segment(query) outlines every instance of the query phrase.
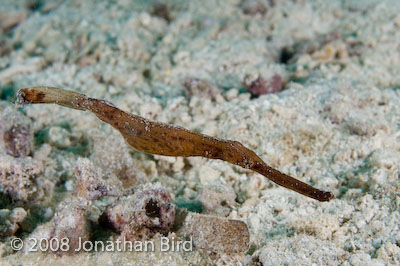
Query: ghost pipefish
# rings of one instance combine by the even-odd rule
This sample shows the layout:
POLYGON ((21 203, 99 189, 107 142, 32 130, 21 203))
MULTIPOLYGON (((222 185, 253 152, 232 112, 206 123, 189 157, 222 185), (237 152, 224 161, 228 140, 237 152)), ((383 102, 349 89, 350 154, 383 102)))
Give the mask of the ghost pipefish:
POLYGON ((63 106, 84 111, 88 110, 92 112, 100 119, 109 124, 120 132, 130 146, 139 151, 147 153, 168 156, 180 156, 184 157, 195 156, 199 156, 211 159, 218 159, 223 160, 235 165, 258 172, 277 184, 319 201, 328 201, 334 198, 334 195, 330 192, 320 190, 274 169, 269 166, 254 152, 250 150, 237 141, 224 140, 190 131, 180 127, 149 120, 139 116, 127 113, 119 109, 112 104, 106 101, 88 97, 86 95, 75 92, 53 87, 38 86, 38 87, 20 89, 17 94, 16 104, 20 106, 28 104, 36 104, 41 103, 45 104, 54 103, 63 106))

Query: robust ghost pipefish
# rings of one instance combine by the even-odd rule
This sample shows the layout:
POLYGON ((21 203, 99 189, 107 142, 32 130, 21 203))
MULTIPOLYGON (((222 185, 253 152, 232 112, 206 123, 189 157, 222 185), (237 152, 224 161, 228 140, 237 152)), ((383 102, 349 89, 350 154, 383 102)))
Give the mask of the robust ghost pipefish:
POLYGON ((54 103, 63 106, 84 111, 88 110, 92 112, 100 119, 109 124, 120 132, 130 146, 139 151, 147 153, 168 156, 180 156, 184 157, 195 156, 199 156, 211 159, 218 159, 223 160, 235 165, 258 172, 277 184, 319 201, 328 201, 334 198, 334 195, 330 192, 320 190, 274 169, 269 166, 254 152, 250 150, 237 141, 224 140, 190 131, 180 127, 149 120, 142 117, 125 112, 119 109, 112 104, 106 101, 88 97, 83 94, 58 88, 38 86, 36 87, 20 89, 17 94, 16 105, 36 104, 43 103, 43 104, 54 103))

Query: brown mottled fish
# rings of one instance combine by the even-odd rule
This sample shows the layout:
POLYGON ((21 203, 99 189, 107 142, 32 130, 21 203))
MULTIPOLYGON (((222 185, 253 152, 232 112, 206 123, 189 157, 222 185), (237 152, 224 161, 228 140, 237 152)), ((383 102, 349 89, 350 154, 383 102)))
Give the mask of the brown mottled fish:
POLYGON ((320 190, 274 169, 267 165, 260 157, 237 141, 224 140, 190 131, 180 127, 149 120, 139 116, 127 113, 119 109, 107 101, 91 98, 79 93, 58 88, 38 86, 40 87, 25 88, 18 91, 16 103, 19 105, 43 103, 53 103, 67 107, 80 110, 88 110, 94 113, 98 118, 114 127, 121 133, 130 146, 139 151, 166 156, 181 156, 185 157, 194 156, 199 156, 211 159, 218 159, 223 160, 235 165, 258 172, 277 184, 317 200, 322 201, 328 201, 334 198, 334 195, 330 192, 320 190))

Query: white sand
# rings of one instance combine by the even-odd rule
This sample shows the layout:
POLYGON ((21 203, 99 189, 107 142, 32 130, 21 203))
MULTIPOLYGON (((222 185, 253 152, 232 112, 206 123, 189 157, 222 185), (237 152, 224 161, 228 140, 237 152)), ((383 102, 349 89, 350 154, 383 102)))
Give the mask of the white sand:
MULTIPOLYGON (((46 127, 50 128, 49 144, 52 149, 43 176, 53 182, 63 174, 73 181, 77 154, 59 151, 86 138, 94 145, 87 156, 99 166, 117 175, 124 168, 136 173, 136 178, 142 182, 159 180, 176 198, 178 192, 187 199, 197 199, 203 187, 212 184, 223 185, 235 191, 239 202, 232 206, 228 217, 242 219, 248 223, 251 234, 251 254, 207 256, 198 251, 161 253, 97 253, 58 257, 39 253, 11 253, 6 239, 0 244, 1 264, 28 264, 87 265, 100 264, 182 265, 207 263, 213 260, 218 264, 240 263, 250 265, 258 261, 266 265, 400 265, 400 259, 400 167, 400 1, 394 1, 216 1, 164 1, 169 10, 170 22, 154 14, 152 1, 66 1, 47 13, 37 10, 15 28, 11 36, 0 36, 13 49, 0 58, 0 86, 11 84, 17 88, 39 85, 58 86, 82 92, 93 97, 107 99, 124 110, 160 121, 175 124, 215 136, 237 140, 255 151, 271 166, 324 190, 332 190, 338 198, 326 203, 321 203, 273 184, 261 176, 221 161, 209 161, 197 158, 186 159, 144 155, 127 149, 120 135, 91 114, 55 106, 30 106, 23 109, 32 120, 35 133, 46 127), (285 91, 252 99, 243 89, 244 79, 254 80, 259 76, 267 80, 277 73, 288 81, 285 91), (185 98, 183 82, 186 78, 202 79, 218 87, 220 92, 215 101, 198 97, 185 98), (282 47, 298 47, 297 59, 288 65, 278 61, 282 47), (70 131, 59 126, 61 122, 69 125, 70 131), (325 36, 339 36, 327 41, 325 36)), ((24 1, 17 5, 11 0, 2 0, 0 11, 26 10, 24 1)))

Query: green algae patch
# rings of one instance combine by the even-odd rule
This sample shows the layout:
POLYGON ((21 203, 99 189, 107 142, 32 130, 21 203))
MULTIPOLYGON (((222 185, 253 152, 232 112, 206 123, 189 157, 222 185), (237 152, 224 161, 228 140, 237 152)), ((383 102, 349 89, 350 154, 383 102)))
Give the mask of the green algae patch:
POLYGON ((180 197, 174 202, 177 207, 180 208, 184 208, 192 212, 201 213, 203 212, 203 208, 202 203, 198 200, 186 200, 180 197))
POLYGON ((0 87, 0 99, 4 101, 13 101, 16 90, 16 89, 13 84, 9 84, 11 85, 5 85, 7 86, 0 87))

